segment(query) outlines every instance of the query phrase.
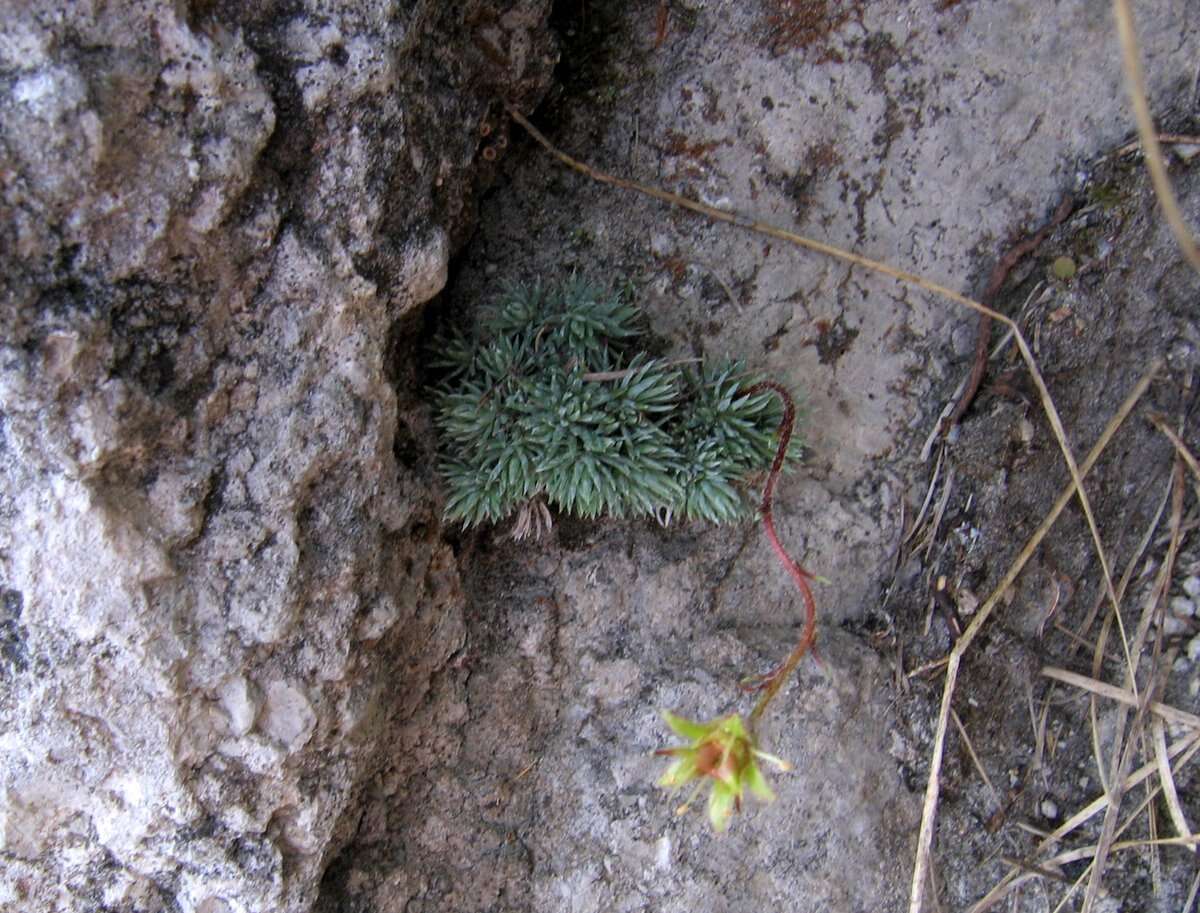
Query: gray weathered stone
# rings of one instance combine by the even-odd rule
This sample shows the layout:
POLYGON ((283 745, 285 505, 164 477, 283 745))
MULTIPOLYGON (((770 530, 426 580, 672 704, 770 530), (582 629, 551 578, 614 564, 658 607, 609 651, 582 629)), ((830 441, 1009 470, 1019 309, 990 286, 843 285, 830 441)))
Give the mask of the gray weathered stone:
POLYGON ((425 453, 405 454, 397 441, 425 440, 411 396, 410 346, 398 346, 413 311, 443 287, 449 255, 472 222, 481 121, 500 93, 531 104, 546 85, 555 52, 545 27, 546 1, 250 4, 145 2, 106 4, 16 1, 0 3, 0 578, 3 589, 0 647, 0 907, 28 910, 302 911, 313 903, 324 867, 357 826, 357 792, 390 755, 390 734, 421 702, 430 677, 463 637, 456 561, 436 535, 425 453))

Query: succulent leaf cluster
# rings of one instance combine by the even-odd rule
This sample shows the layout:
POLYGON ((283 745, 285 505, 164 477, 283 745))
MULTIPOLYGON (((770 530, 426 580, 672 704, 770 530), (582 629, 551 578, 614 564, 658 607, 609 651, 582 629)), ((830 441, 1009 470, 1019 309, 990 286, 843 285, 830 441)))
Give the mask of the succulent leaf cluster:
POLYGON ((441 435, 440 467, 449 489, 446 517, 469 525, 501 521, 529 503, 546 503, 561 512, 584 518, 646 516, 732 522, 752 516, 755 508, 743 485, 751 474, 768 469, 774 456, 781 409, 770 391, 748 392, 759 379, 737 362, 725 361, 696 367, 653 358, 640 349, 640 312, 622 296, 575 278, 559 287, 511 287, 482 315, 473 334, 442 337, 431 362, 443 374, 436 391, 436 422, 441 435))

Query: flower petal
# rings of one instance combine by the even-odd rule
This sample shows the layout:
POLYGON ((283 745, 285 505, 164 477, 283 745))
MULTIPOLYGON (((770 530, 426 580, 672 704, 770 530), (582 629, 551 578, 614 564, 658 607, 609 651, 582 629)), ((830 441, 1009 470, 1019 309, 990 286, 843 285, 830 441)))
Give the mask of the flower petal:
POLYGON ((746 785, 755 796, 761 800, 767 802, 773 801, 775 796, 765 779, 757 764, 752 761, 746 768, 744 779, 746 785))
POLYGON ((702 739, 708 736, 713 728, 711 724, 704 724, 692 721, 674 714, 669 711, 662 711, 662 716, 669 727, 678 735, 694 742, 702 739))
POLYGON ((733 740, 749 742, 750 738, 744 723, 739 715, 735 714, 731 714, 717 721, 717 725, 725 736, 733 740))
POLYGON ((790 771, 794 768, 791 763, 774 755, 755 748, 752 754, 757 758, 772 764, 780 770, 785 771, 790 771))
POLYGON ((658 782, 659 787, 676 788, 685 784, 698 776, 696 768, 696 760, 694 754, 681 757, 672 762, 658 782))
POLYGON ((736 795, 734 791, 720 782, 715 782, 711 791, 708 806, 708 816, 711 824, 715 831, 722 832, 728 826, 736 800, 736 795))

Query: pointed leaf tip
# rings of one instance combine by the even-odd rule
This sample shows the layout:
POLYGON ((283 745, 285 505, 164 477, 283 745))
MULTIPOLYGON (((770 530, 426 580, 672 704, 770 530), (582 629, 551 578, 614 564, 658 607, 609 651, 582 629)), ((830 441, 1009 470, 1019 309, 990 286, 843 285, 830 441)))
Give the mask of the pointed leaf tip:
POLYGON ((669 728, 678 735, 693 742, 705 738, 710 732, 712 727, 677 715, 669 711, 663 710, 662 715, 669 728))

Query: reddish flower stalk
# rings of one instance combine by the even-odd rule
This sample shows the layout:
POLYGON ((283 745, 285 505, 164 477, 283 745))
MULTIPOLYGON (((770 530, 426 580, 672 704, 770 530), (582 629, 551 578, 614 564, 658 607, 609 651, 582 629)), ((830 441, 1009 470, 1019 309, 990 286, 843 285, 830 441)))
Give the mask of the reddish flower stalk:
POLYGON ((751 725, 761 716, 815 641, 816 607, 814 597, 808 582, 815 578, 788 554, 781 544, 776 531, 772 513, 772 502, 775 486, 783 465, 794 426, 795 408, 791 395, 783 385, 772 381, 763 381, 752 386, 746 392, 748 396, 764 390, 769 390, 779 396, 784 406, 784 414, 780 424, 778 449, 764 487, 761 509, 764 528, 769 541, 784 567, 797 584, 805 604, 806 620, 800 640, 783 663, 765 677, 759 687, 763 691, 749 717, 751 725))

